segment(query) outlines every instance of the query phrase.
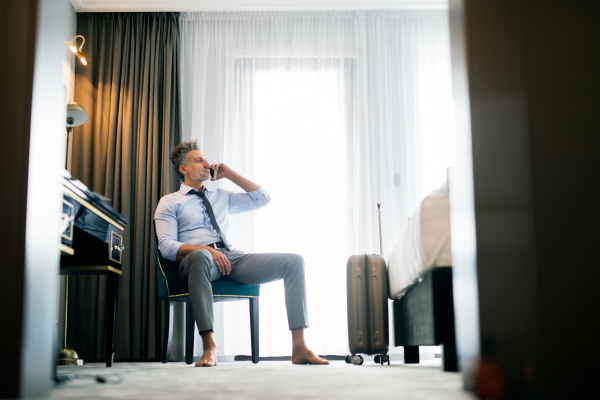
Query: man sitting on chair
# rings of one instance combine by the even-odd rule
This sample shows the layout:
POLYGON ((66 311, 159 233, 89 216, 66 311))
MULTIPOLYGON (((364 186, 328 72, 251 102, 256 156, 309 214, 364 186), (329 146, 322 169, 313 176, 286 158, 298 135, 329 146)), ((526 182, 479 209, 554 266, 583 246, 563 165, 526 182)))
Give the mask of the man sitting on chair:
POLYGON ((164 257, 173 261, 180 260, 179 275, 188 278, 189 295, 195 319, 203 342, 204 354, 196 366, 217 366, 216 347, 213 335, 213 299, 211 282, 220 278, 229 279, 245 284, 255 285, 283 279, 289 328, 292 333, 292 362, 296 364, 328 364, 327 360, 320 358, 308 349, 304 341, 304 330, 308 325, 307 317, 304 261, 301 255, 280 253, 247 254, 234 248, 227 242, 228 215, 251 211, 269 204, 270 196, 259 185, 243 177, 224 164, 210 164, 195 141, 182 143, 174 148, 170 157, 175 170, 182 181, 180 190, 162 197, 154 214, 160 251, 164 257), (216 180, 227 178, 248 193, 236 193, 220 189, 209 191, 204 187, 203 182, 210 179, 210 168, 217 171, 216 180))

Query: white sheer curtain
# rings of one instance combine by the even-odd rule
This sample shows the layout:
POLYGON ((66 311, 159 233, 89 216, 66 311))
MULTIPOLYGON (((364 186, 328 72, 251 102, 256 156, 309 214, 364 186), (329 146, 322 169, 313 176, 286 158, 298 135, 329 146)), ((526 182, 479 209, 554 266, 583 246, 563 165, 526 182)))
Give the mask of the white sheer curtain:
MULTIPOLYGON (((446 167, 452 164, 454 155, 451 110, 448 20, 447 11, 345 11, 341 12, 265 12, 189 13, 181 15, 182 67, 182 103, 184 139, 199 139, 210 161, 223 162, 264 187, 274 198, 269 206, 254 213, 231 217, 230 241, 246 252, 279 251, 303 254, 306 264, 309 322, 307 337, 310 347, 320 354, 347 354, 347 336, 345 265, 350 254, 379 252, 375 203, 382 203, 384 256, 391 248, 420 199, 444 182, 446 167)), ((261 287, 260 314, 261 356, 291 355, 282 283, 272 283, 261 287)), ((247 304, 236 302, 216 306, 216 327, 221 355, 250 354, 247 304)), ((231 183, 219 181, 226 188, 234 189, 231 183)))

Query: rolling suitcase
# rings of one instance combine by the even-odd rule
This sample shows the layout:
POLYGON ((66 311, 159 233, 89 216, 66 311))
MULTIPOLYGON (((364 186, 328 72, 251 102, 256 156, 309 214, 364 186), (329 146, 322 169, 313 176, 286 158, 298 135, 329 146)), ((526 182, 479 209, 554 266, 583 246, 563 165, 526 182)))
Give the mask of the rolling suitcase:
POLYGON ((386 265, 382 255, 381 233, 380 204, 377 204, 378 210, 380 245, 380 255, 356 255, 349 258, 347 265, 347 297, 349 341, 350 355, 346 356, 345 361, 360 366, 363 362, 363 357, 358 354, 375 355, 374 361, 383 365, 384 362, 390 363, 388 353, 389 345, 388 294, 389 290, 386 265))

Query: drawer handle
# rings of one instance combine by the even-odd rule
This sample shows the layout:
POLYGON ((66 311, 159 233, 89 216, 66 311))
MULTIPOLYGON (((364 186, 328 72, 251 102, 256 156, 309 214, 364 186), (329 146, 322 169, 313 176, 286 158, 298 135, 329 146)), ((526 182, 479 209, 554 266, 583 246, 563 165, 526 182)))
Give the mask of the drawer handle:
POLYGON ((113 246, 113 249, 118 251, 121 252, 125 249, 125 246, 121 244, 119 245, 117 245, 113 246))

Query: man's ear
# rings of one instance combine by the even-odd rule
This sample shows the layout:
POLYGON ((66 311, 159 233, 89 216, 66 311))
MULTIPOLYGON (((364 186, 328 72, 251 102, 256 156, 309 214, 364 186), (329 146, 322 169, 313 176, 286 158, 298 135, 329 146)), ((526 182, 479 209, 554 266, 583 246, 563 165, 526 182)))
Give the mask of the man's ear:
POLYGON ((179 171, 184 175, 188 174, 187 173, 187 166, 183 165, 180 165, 179 167, 179 171))

